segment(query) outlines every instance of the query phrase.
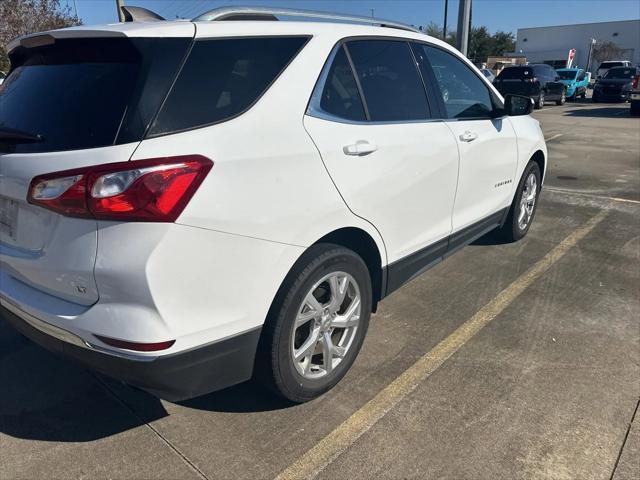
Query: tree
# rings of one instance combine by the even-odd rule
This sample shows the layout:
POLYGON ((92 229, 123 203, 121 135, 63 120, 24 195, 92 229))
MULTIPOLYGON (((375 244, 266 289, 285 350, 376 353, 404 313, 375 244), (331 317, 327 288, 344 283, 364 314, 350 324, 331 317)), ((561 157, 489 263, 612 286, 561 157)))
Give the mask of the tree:
POLYGON ((624 55, 625 50, 621 48, 615 43, 611 41, 597 41, 593 48, 593 52, 592 54, 593 58, 598 64, 604 61, 611 60, 619 59, 624 55))
POLYGON ((439 25, 432 21, 423 29, 423 32, 430 36, 437 38, 442 38, 443 30, 443 28, 439 26, 439 25))
MULTIPOLYGON (((488 56, 501 56, 506 52, 513 52, 515 49, 515 38, 512 32, 497 31, 493 36, 485 26, 481 26, 472 28, 469 35, 469 40, 468 57, 475 62, 485 62, 488 56)), ((442 28, 434 22, 430 22, 423 30, 426 33, 437 38, 442 38, 442 28)), ((445 41, 451 45, 456 46, 457 35, 455 31, 448 31, 445 41)))
POLYGON ((66 27, 81 24, 80 20, 71 13, 71 9, 68 5, 62 6, 59 0, 0 0, 0 69, 5 72, 9 69, 10 63, 6 49, 9 42, 15 38, 30 33, 66 27))

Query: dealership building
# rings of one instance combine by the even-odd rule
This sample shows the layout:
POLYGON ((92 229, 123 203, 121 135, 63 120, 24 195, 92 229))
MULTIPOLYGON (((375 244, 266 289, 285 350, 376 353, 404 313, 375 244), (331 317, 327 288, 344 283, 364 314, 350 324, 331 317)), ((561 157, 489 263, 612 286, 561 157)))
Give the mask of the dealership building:
MULTIPOLYGON (((610 60, 629 60, 636 64, 640 64, 640 20, 619 21, 605 22, 517 29, 516 54, 525 55, 529 63, 548 63, 557 68, 563 66, 567 60, 571 49, 576 49, 573 66, 589 69, 587 65, 590 47, 594 38, 596 43, 611 41, 623 50, 622 57, 610 60)), ((596 62, 592 60, 591 71, 597 68, 596 62)))

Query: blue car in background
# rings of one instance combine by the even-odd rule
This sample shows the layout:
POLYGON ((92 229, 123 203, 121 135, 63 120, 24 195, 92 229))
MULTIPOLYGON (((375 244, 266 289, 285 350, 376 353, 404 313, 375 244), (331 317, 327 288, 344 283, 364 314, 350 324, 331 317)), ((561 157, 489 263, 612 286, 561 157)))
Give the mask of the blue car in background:
POLYGON ((585 99, 587 88, 589 84, 589 80, 588 76, 584 70, 579 68, 562 68, 556 70, 561 80, 566 86, 567 89, 566 94, 566 98, 575 100, 579 97, 585 99))

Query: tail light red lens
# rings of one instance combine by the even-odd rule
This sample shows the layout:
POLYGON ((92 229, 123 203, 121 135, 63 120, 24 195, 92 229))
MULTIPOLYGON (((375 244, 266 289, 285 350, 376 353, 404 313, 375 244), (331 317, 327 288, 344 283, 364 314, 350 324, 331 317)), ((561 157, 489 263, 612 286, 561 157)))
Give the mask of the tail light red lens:
POLYGON ((29 191, 28 201, 67 216, 90 218, 106 220, 164 222, 172 222, 176 220, 213 166, 213 162, 204 156, 190 155, 109 164, 43 175, 33 178, 29 191))
POLYGON ((637 89, 639 87, 640 81, 640 75, 636 75, 634 78, 632 86, 633 89, 637 89))

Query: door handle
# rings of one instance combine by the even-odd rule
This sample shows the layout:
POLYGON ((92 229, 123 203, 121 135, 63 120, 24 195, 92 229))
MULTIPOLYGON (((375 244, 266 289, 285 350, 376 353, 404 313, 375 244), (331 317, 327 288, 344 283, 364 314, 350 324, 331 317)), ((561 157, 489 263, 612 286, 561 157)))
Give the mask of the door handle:
POLYGON ((344 146, 343 150, 346 155, 360 156, 369 154, 375 152, 378 146, 373 143, 364 140, 360 140, 353 144, 344 146))
POLYGON ((478 135, 475 133, 467 130, 459 136, 459 139, 464 142, 471 142, 478 138, 478 135))

